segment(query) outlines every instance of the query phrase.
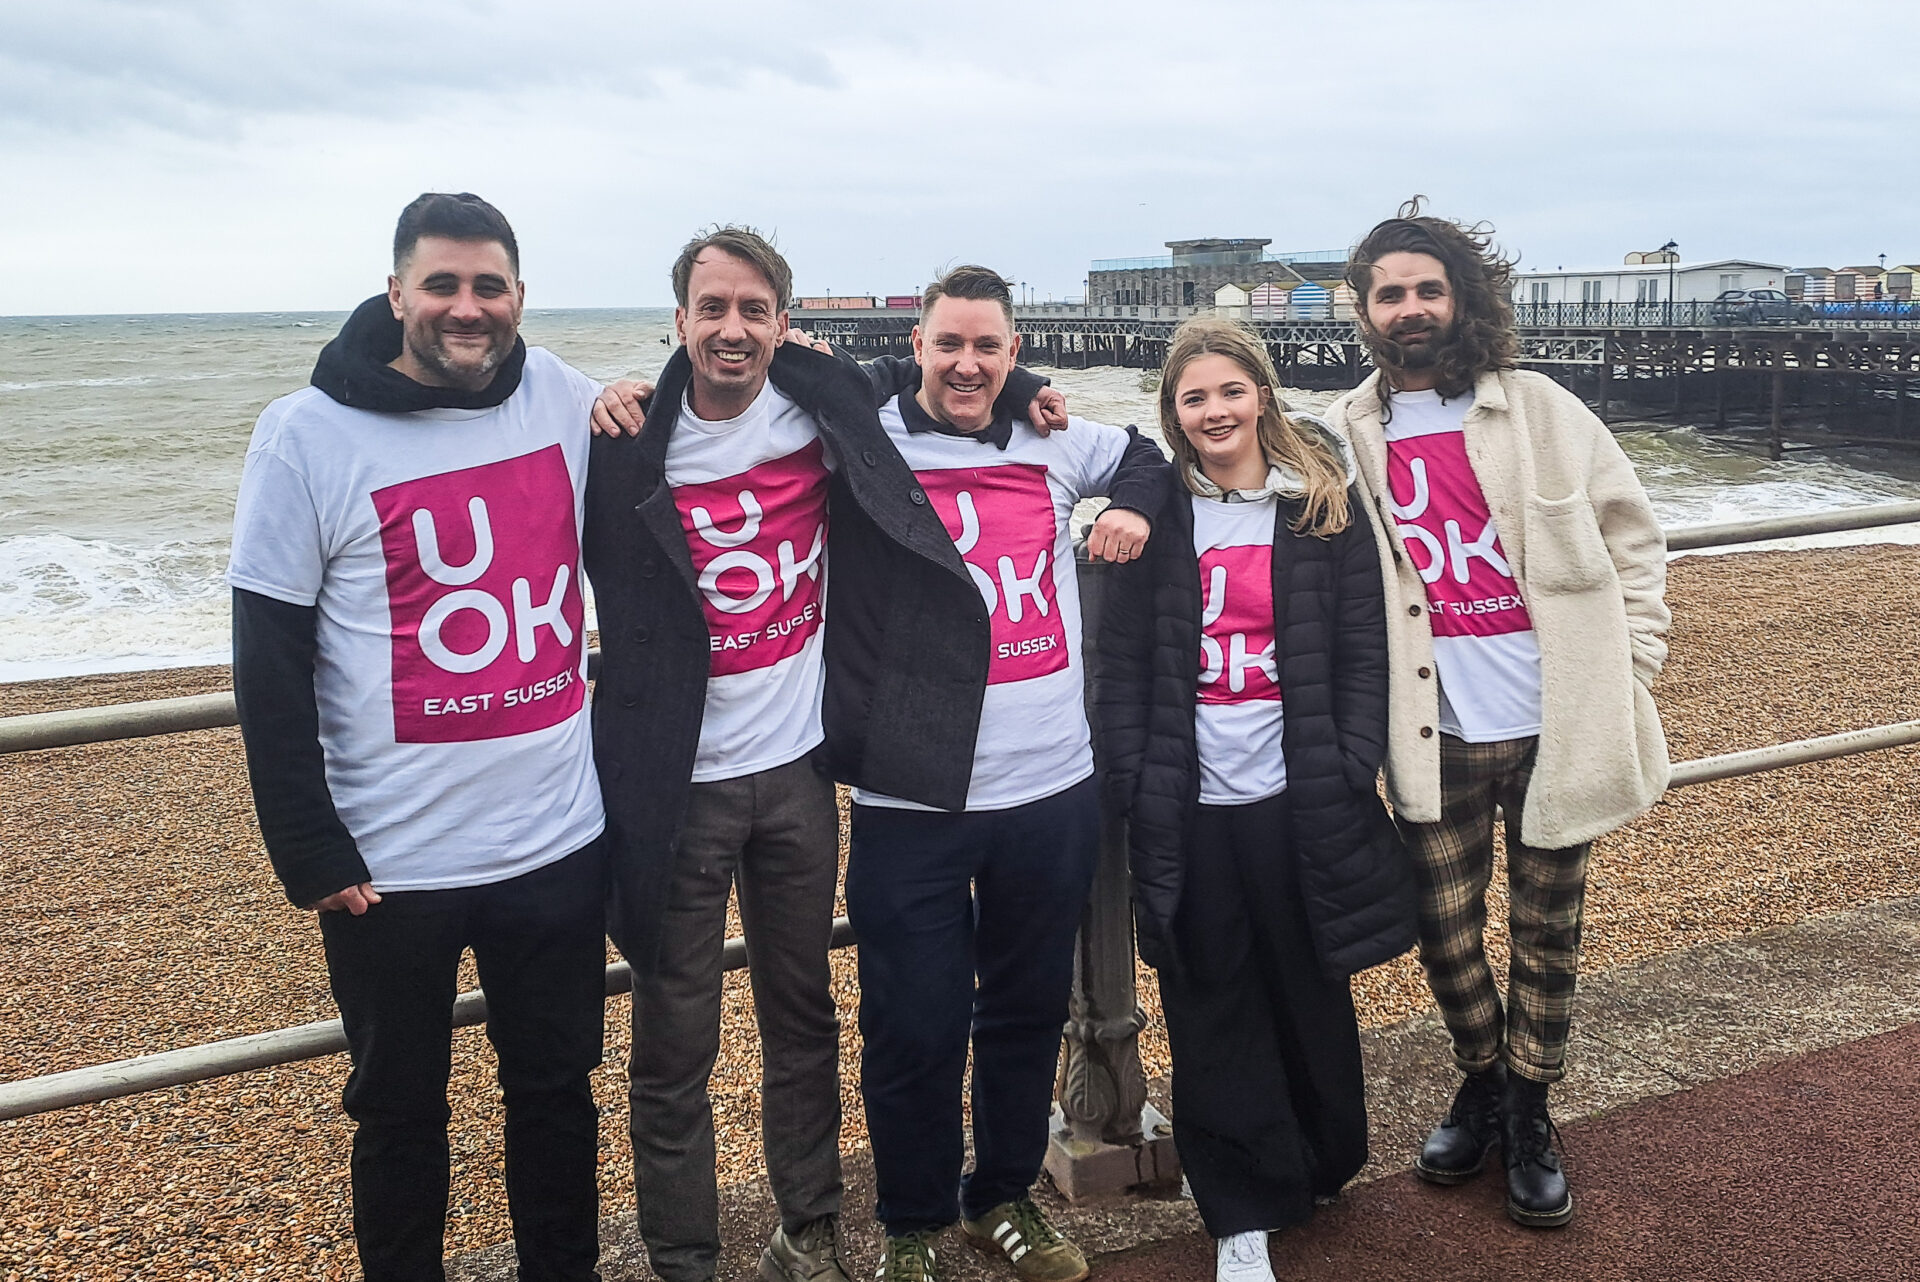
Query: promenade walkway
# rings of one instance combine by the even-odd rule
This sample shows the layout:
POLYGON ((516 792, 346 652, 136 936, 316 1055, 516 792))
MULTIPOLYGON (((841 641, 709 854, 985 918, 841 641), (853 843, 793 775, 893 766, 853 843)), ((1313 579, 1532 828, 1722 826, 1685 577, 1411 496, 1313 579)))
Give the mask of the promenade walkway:
MULTIPOLYGON (((1526 1231, 1506 1220, 1497 1171, 1462 1189, 1431 1189, 1409 1174, 1406 1163, 1452 1090, 1443 1030, 1431 1014, 1365 1034, 1375 1158, 1346 1194, 1308 1226, 1273 1239, 1279 1277, 1347 1282, 1444 1282, 1545 1278, 1561 1282, 1913 1282, 1920 1277, 1920 895, 1854 909, 1596 974, 1582 984, 1569 1077, 1554 1095, 1579 1208, 1573 1225, 1557 1232, 1526 1231)), ((1189 1203, 1170 1199, 1076 1209, 1051 1201, 1059 1223, 1094 1255, 1094 1277, 1112 1282, 1209 1280, 1212 1250, 1189 1203)), ((748 1279, 775 1214, 763 1183, 724 1189, 725 1278, 748 1279)), ((854 1277, 870 1275, 876 1248, 870 1167, 863 1152, 850 1155, 846 1251, 854 1277)), ((629 1214, 603 1223, 606 1282, 648 1277, 629 1214)), ((454 1262, 453 1279, 480 1282, 511 1278, 510 1251, 497 1247, 454 1262)), ((954 1282, 1012 1276, 968 1250, 955 1234, 943 1259, 954 1282)))

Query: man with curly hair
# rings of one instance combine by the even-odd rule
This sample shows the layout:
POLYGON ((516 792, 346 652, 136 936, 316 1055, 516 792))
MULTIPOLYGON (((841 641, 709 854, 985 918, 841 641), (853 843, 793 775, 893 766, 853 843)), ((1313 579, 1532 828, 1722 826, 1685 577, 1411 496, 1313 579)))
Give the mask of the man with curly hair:
POLYGON ((1390 674, 1388 794, 1414 855, 1420 886, 1421 957, 1466 1080, 1415 1162, 1418 1173, 1433 1184, 1459 1184, 1480 1172, 1493 1145, 1503 1147, 1510 1217, 1525 1226, 1556 1227, 1571 1219, 1573 1206, 1547 1110, 1548 1085, 1564 1076, 1590 842, 1647 811, 1669 780, 1665 740, 1649 688, 1666 659, 1665 539, 1629 460, 1586 404, 1541 374, 1518 369, 1506 262, 1492 245, 1489 231, 1422 214, 1418 197, 1369 232, 1351 254, 1346 276, 1377 372, 1330 407, 1326 416, 1355 445, 1362 495, 1379 540, 1388 611, 1390 674), (1482 943, 1496 813, 1505 816, 1512 950, 1504 1005, 1482 943))

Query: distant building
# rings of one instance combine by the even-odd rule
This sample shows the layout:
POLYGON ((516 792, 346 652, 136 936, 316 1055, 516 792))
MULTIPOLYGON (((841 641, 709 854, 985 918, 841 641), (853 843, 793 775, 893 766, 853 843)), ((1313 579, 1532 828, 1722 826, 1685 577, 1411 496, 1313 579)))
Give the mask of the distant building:
POLYGON ((804 296, 795 299, 792 306, 797 310, 810 311, 833 310, 871 310, 879 307, 879 302, 872 296, 804 296))
POLYGON ((1222 286, 1232 285, 1251 294, 1267 284, 1283 290, 1307 280, 1328 287, 1340 277, 1346 258, 1344 251, 1318 251, 1299 253, 1269 253, 1270 238, 1214 238, 1167 242, 1168 256, 1093 260, 1088 278, 1087 303, 1098 308, 1206 308, 1222 286))
MULTIPOLYGON (((1512 301, 1521 304, 1550 303, 1653 303, 1710 300, 1730 289, 1783 288, 1789 271, 1782 265, 1737 259, 1685 263, 1665 261, 1641 261, 1618 267, 1514 273, 1512 301)), ((1656 253, 1628 255, 1629 259, 1671 258, 1656 253)))

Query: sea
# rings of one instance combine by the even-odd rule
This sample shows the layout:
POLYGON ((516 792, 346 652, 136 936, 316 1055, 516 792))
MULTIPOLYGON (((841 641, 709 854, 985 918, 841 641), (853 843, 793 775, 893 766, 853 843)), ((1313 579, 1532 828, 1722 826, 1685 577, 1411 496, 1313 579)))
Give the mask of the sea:
MULTIPOLYGON (((0 683, 105 671, 222 663, 229 657, 229 594, 224 582, 235 493, 252 424, 268 402, 306 384, 316 355, 345 319, 345 311, 248 314, 0 317, 0 683)), ((1627 422, 1615 427, 1668 528, 1920 498, 1920 455, 1826 444, 1812 435, 1783 462, 1769 461, 1753 431, 1714 434, 1697 427, 1627 422)), ((674 343, 671 309, 528 311, 521 333, 596 379, 657 376, 674 343)), ((1156 416, 1152 377, 1134 369, 1047 370, 1078 416, 1150 427, 1156 416)), ((1920 542, 1920 526, 1806 539, 1780 546, 1878 541, 1920 542)), ((1334 393, 1293 390, 1285 397, 1297 409, 1324 407, 1334 393)))

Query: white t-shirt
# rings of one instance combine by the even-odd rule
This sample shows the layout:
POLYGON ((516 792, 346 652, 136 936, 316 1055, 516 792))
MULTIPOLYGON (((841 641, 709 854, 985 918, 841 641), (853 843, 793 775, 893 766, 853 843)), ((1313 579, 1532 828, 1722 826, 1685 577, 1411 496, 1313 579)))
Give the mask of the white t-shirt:
MULTIPOLYGON (((966 810, 1003 810, 1053 795, 1091 776, 1093 761, 1085 704, 1078 583, 1068 523, 1075 503, 1107 492, 1129 442, 1125 430, 1073 417, 1068 430, 1041 437, 1023 420, 1015 420, 1006 450, 979 440, 929 431, 909 434, 896 397, 880 410, 881 422, 939 515, 989 608, 992 648, 966 810)), ((924 809, 930 808, 857 788, 853 798, 858 804, 924 809)))
POLYGON ((703 722, 691 780, 708 782, 739 777, 794 761, 822 742, 823 634, 828 481, 833 465, 814 419, 768 382, 748 409, 731 421, 702 421, 685 400, 667 451, 666 470, 699 585, 711 649, 703 722))
POLYGON ((1407 554, 1426 585, 1440 689, 1440 730, 1469 742, 1495 742, 1538 735, 1541 721, 1540 653, 1528 609, 1502 549, 1489 508, 1466 453, 1462 428, 1473 394, 1444 400, 1434 391, 1391 394, 1391 419, 1385 426, 1391 511, 1407 554))
POLYGON ((442 889, 499 882, 553 862, 592 841, 604 824, 585 697, 586 653, 578 558, 591 409, 598 387, 542 348, 529 348, 520 385, 504 404, 485 410, 442 409, 390 414, 344 407, 312 387, 272 402, 254 428, 239 494, 228 583, 294 605, 317 606, 315 687, 328 788, 379 892, 442 889))
POLYGON ((1199 801, 1211 805, 1240 805, 1267 799, 1285 790, 1286 774, 1282 745, 1283 713, 1276 659, 1272 561, 1277 502, 1271 495, 1253 502, 1230 502, 1193 495, 1194 543, 1201 588, 1201 651, 1195 722, 1200 774, 1199 801))

